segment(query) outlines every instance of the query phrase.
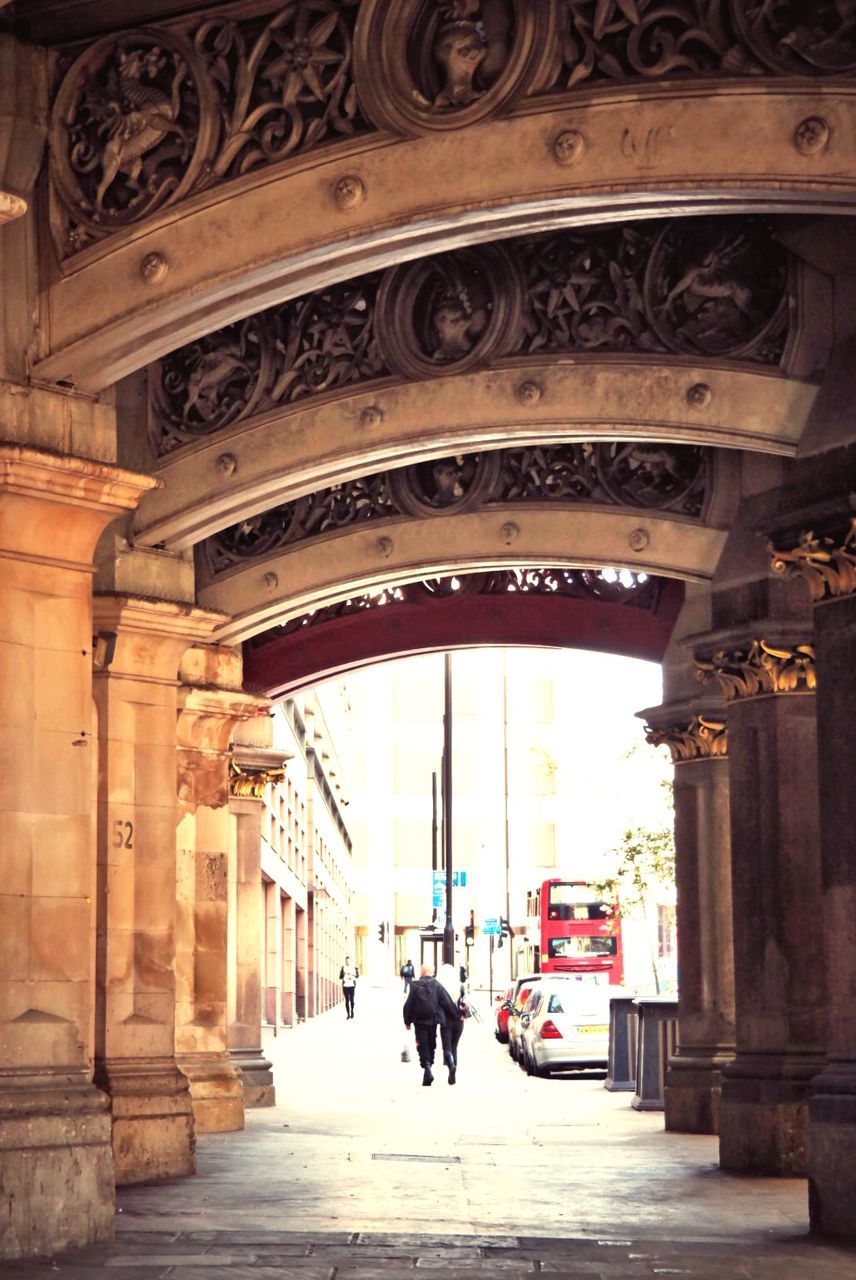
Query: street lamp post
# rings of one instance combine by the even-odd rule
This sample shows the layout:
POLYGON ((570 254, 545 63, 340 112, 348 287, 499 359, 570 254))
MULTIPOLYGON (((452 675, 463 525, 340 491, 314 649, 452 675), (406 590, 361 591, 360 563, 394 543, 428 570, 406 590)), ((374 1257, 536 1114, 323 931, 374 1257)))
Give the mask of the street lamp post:
POLYGON ((452 692, 451 653, 444 654, 444 723, 443 768, 443 829, 446 882, 446 918, 443 936, 443 963, 454 965, 454 941, 455 935, 452 914, 452 892, 453 870, 452 811, 452 692))

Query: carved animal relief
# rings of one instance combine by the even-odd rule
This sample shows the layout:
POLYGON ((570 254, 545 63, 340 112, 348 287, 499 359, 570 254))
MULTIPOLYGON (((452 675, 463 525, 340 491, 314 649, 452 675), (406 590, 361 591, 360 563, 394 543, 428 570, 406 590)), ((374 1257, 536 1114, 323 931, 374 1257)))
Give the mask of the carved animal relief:
POLYGON ((428 516, 468 512, 502 504, 538 501, 578 504, 582 502, 672 511, 695 519, 702 515, 710 485, 710 467, 706 451, 694 446, 652 446, 612 443, 576 443, 452 456, 354 480, 283 504, 225 530, 204 542, 202 554, 209 573, 220 574, 249 559, 259 558, 317 535, 359 523, 403 515, 428 516))
MULTIPOLYGON (((538 361, 628 352, 717 357, 771 365, 781 362, 789 323, 788 260, 765 219, 698 218, 522 239, 435 256, 308 294, 176 350, 151 370, 153 447, 161 454, 271 408, 396 374, 405 378, 432 378, 527 355, 538 361)), ((640 492, 641 478, 664 465, 655 448, 645 460, 637 450, 626 462, 626 483, 640 492)), ((538 385, 523 379, 522 403, 538 404, 538 385)), ((670 478, 679 490, 681 477, 670 478)))

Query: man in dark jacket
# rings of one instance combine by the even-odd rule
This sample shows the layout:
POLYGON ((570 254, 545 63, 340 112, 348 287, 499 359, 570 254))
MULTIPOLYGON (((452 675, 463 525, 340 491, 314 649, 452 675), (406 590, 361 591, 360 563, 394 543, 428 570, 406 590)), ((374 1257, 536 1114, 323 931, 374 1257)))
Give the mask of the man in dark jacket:
POLYGON ((434 978, 432 966, 423 964, 420 969, 420 978, 413 983, 403 1009, 404 1023, 408 1030, 413 1024, 419 1061, 423 1069, 423 1086, 430 1086, 433 1081, 432 1067, 435 1055, 438 1023, 443 1024, 447 1020, 458 1020, 460 1016, 454 1002, 444 987, 434 978))

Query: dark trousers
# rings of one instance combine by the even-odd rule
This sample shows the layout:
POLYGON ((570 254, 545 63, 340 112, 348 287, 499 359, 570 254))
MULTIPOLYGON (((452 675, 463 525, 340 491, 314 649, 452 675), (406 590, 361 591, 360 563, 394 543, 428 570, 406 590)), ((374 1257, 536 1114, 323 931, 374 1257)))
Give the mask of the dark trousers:
POLYGON ((435 1057, 437 1028, 436 1023, 415 1023, 414 1026, 417 1051, 420 1064, 424 1069, 432 1065, 435 1057))
POLYGON ((355 986, 343 986, 346 1014, 349 1018, 354 1016, 354 1000, 355 986))
POLYGON ((444 1063, 448 1066, 457 1067, 457 1056, 458 1044, 465 1024, 461 1018, 451 1025, 442 1025, 440 1029, 444 1063))

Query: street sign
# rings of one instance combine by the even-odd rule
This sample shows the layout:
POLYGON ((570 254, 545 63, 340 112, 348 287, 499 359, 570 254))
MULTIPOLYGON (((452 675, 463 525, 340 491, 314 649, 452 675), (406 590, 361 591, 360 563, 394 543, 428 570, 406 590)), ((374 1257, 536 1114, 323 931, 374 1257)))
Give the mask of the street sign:
MULTIPOLYGON (((441 907, 445 904, 446 882, 446 874, 443 869, 433 871, 432 907, 437 908, 441 907)), ((452 875, 452 888, 463 888, 467 886, 467 870, 461 870, 457 871, 453 870, 452 875)))
POLYGON ((489 917, 484 919, 482 926, 482 933, 490 935, 500 935, 502 931, 500 921, 498 917, 489 917))

